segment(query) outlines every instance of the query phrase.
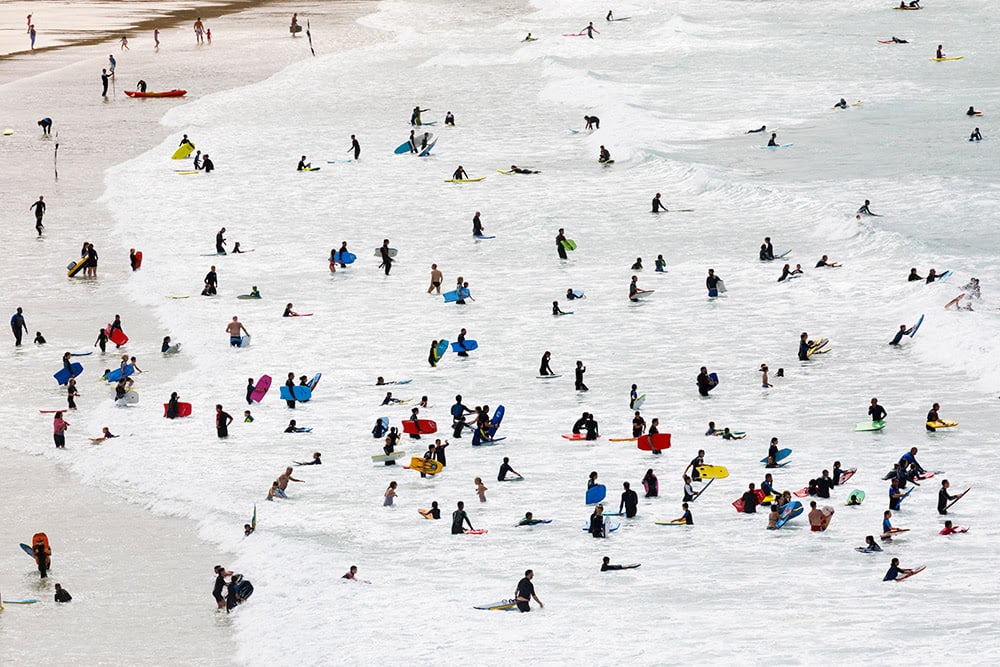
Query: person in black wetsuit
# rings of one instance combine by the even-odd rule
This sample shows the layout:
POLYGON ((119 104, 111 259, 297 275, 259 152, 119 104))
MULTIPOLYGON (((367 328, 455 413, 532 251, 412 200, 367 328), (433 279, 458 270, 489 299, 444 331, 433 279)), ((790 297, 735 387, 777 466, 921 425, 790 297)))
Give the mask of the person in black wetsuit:
POLYGON ((982 141, 982 135, 979 128, 977 126, 970 135, 969 141, 982 141))
POLYGON ((60 583, 56 583, 55 588, 54 601, 58 603, 67 603, 71 601, 72 597, 68 591, 62 587, 60 583))
POLYGON ((894 337, 889 343, 889 345, 898 346, 902 340, 903 336, 908 335, 912 332, 913 328, 907 328, 906 324, 901 324, 899 330, 894 337))
POLYGON ((645 490, 645 497, 658 497, 658 480, 651 467, 646 472, 642 480, 645 490))
POLYGON ((351 146, 347 152, 353 152, 355 161, 359 160, 361 151, 360 143, 357 141, 356 135, 352 134, 351 137, 351 146))
POLYGON ((863 205, 858 209, 857 214, 862 215, 878 217, 880 216, 870 211, 870 200, 866 199, 863 205))
POLYGON ((706 280, 706 289, 707 287, 709 297, 718 297, 718 288, 721 278, 715 274, 714 269, 709 268, 706 280))
POLYGON ((587 440, 595 440, 600 437, 598 424, 593 414, 594 413, 589 413, 588 418, 582 428, 586 431, 585 438, 587 440))
POLYGON ((630 488, 630 483, 626 481, 623 485, 624 490, 621 496, 619 511, 620 512, 624 509, 626 518, 633 518, 637 515, 638 496, 636 492, 630 488))
POLYGON ((761 133, 766 131, 766 125, 762 125, 760 128, 756 129, 749 130, 745 133, 747 134, 754 133, 761 133))
POLYGON ((779 145, 776 140, 776 133, 772 132, 769 140, 767 146, 770 147, 776 147, 779 145))
POLYGON ((462 328, 459 333, 456 341, 459 345, 460 350, 456 354, 460 357, 468 357, 469 355, 466 349, 465 344, 467 332, 466 328, 462 328))
POLYGON ((831 478, 828 470, 823 470, 820 478, 815 479, 815 484, 816 496, 822 498, 830 499, 830 492, 835 485, 834 480, 831 478))
POLYGON ((652 201, 652 213, 657 213, 661 211, 666 212, 669 210, 662 204, 661 197, 661 193, 656 193, 652 201))
POLYGON ((468 180, 469 176, 462 165, 459 165, 457 169, 453 172, 452 179, 455 180, 468 180))
POLYGON ((598 129, 600 128, 600 119, 595 116, 584 116, 585 124, 585 129, 589 130, 598 129))
POLYGON ((808 352, 810 348, 807 331, 800 334, 800 339, 798 351, 798 360, 803 361, 809 360, 808 352))
POLYGON ((883 421, 887 415, 887 411, 882 406, 878 404, 878 399, 872 397, 868 411, 868 413, 871 417, 872 421, 883 421))
POLYGON ((948 515, 947 509, 949 502, 958 498, 958 495, 952 495, 947 492, 950 487, 950 482, 947 480, 943 480, 939 491, 937 509, 939 515, 948 515))
POLYGON ((22 342, 22 338, 23 334, 28 332, 25 319, 23 313, 23 309, 17 306, 15 314, 10 318, 10 324, 15 340, 15 346, 20 346, 22 342))
POLYGON ((36 225, 35 225, 38 235, 41 236, 44 226, 42 222, 46 207, 43 196, 39 196, 39 199, 30 206, 29 210, 35 209, 34 210, 36 221, 36 225))
POLYGON ((176 392, 172 392, 168 402, 165 417, 169 419, 176 419, 179 415, 179 394, 176 392))
POLYGON ((540 608, 544 608, 543 604, 535 593, 534 587, 532 582, 533 574, 533 570, 529 569, 525 571, 524 577, 518 582, 515 593, 515 600, 518 608, 522 613, 530 611, 530 600, 533 599, 537 602, 540 608))
POLYGON ((433 501, 430 509, 425 511, 420 511, 421 515, 428 519, 439 520, 441 517, 441 512, 438 505, 438 501, 433 501))
POLYGON ((514 173, 521 174, 538 174, 542 172, 533 170, 528 169, 520 168, 516 165, 510 165, 510 171, 514 173))
POLYGON ((497 481, 506 481, 506 477, 508 473, 514 474, 518 477, 522 477, 522 475, 511 467, 509 463, 509 457, 504 457, 498 472, 497 481))
MULTIPOLYGON (((635 410, 632 422, 632 437, 637 438, 644 434, 646 427, 646 423, 638 410, 635 410)), ((658 422, 658 420, 654 418, 654 422, 658 422)))
POLYGON ((700 474, 698 470, 699 467, 705 465, 704 462, 705 451, 700 448, 696 457, 691 460, 684 472, 686 474, 690 469, 691 473, 691 480, 696 482, 701 481, 700 474))
POLYGON ((911 282, 924 280, 924 277, 918 275, 916 267, 912 268, 911 267, 911 271, 908 277, 908 282, 911 282))
POLYGON ((463 524, 467 524, 470 530, 474 529, 468 516, 468 515, 464 509, 464 502, 458 500, 457 509, 453 512, 452 517, 451 534, 455 535, 464 533, 463 524))
POLYGON ((756 513, 756 508, 759 503, 754 483, 750 483, 746 492, 742 495, 743 507, 743 513, 756 513))
POLYGON ((595 508, 590 518, 589 523, 588 532, 595 538, 606 538, 606 526, 604 522, 603 511, 603 504, 598 504, 595 508))
POLYGON ((213 589, 212 594, 217 604, 218 609, 222 609, 226 607, 226 603, 225 598, 222 593, 227 585, 225 577, 234 574, 226 570, 223 566, 217 565, 213 570, 217 574, 213 589))
POLYGON ((713 382, 708 373, 707 367, 700 367, 700 372, 696 379, 699 395, 707 397, 712 389, 719 383, 713 382))
POLYGON ((294 390, 295 384, 293 372, 289 372, 285 383, 284 384, 288 389, 288 394, 290 398, 285 400, 288 407, 294 409, 296 406, 296 402, 294 390))
POLYGON ((207 153, 203 155, 203 159, 201 168, 206 174, 211 172, 215 170, 214 163, 210 158, 207 153))
POLYGON ((445 116, 444 123, 447 126, 455 126, 454 116, 452 112, 448 111, 445 116))
POLYGON ((599 163, 609 163, 611 160, 611 155, 608 149, 603 145, 601 145, 599 151, 599 163))
POLYGON ((909 43, 908 41, 904 39, 900 39, 894 36, 892 36, 891 40, 893 43, 900 44, 905 44, 909 43))
POLYGON ((764 241, 761 245, 759 253, 759 259, 762 261, 769 261, 775 259, 773 248, 770 237, 765 237, 764 241))
MULTIPOLYGON (((396 445, 399 443, 400 435, 396 427, 391 427, 385 435, 385 443, 383 447, 383 451, 387 455, 394 453, 396 445)), ((394 458, 384 462, 384 466, 396 465, 394 458)))
POLYGON ((476 210, 473 220, 473 230, 472 232, 473 236, 484 236, 484 229, 481 222, 480 216, 480 212, 476 210))
POLYGON ((101 78, 102 84, 102 97, 107 98, 108 86, 110 80, 113 75, 108 73, 106 68, 102 70, 101 78))
POLYGON ((451 408, 450 412, 453 419, 453 437, 461 439, 464 428, 466 428, 465 415, 473 411, 463 404, 461 395, 455 395, 455 403, 451 408))
POLYGON ((223 237, 226 231, 226 227, 222 227, 217 233, 215 239, 216 254, 226 254, 226 251, 224 247, 226 244, 226 239, 223 237))
POLYGON ((215 266, 212 265, 209 272, 206 275, 204 279, 205 288, 202 294, 205 295, 217 295, 217 290, 218 280, 215 266))
POLYGON ((572 428, 571 433, 576 434, 580 434, 585 427, 587 422, 590 417, 590 412, 583 412, 581 416, 574 424, 572 428))
POLYGON ((559 258, 564 260, 568 259, 567 253, 564 244, 566 241, 565 230, 561 227, 556 238, 556 242, 557 250, 559 258))
POLYGON ((382 245, 379 250, 381 259, 381 263, 378 268, 383 268, 386 276, 390 274, 392 264, 395 260, 390 256, 389 247, 389 239, 384 239, 382 245))
POLYGON ((51 135, 52 122, 51 118, 45 117, 37 122, 38 126, 42 127, 43 131, 43 136, 47 136, 51 135))
POLYGON ((578 360, 576 363, 575 374, 575 389, 578 391, 587 391, 590 389, 584 384, 583 380, 584 374, 587 370, 582 361, 578 360))

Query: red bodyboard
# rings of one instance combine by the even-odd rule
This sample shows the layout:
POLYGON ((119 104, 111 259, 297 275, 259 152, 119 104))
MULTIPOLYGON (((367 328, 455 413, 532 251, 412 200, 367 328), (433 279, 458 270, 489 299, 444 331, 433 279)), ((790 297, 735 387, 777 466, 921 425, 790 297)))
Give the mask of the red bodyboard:
POLYGON ((670 448, 671 444, 671 434, 667 433, 657 433, 652 436, 644 435, 639 437, 637 443, 637 448, 643 451, 662 450, 670 448))
POLYGON ((403 432, 407 434, 432 434, 437 432, 437 427, 435 422, 431 420, 419 420, 416 424, 411 420, 405 420, 402 422, 403 432), (419 423, 419 431, 417 426, 419 423))

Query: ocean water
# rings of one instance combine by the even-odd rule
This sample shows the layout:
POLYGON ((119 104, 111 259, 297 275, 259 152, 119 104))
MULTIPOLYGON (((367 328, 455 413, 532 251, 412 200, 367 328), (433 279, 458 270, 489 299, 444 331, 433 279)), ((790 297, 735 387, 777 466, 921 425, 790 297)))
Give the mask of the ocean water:
MULTIPOLYGON (((257 593, 234 617, 242 664, 403 661, 446 665, 469 657, 497 665, 514 645, 546 665, 594 656, 595 626, 617 662, 806 662, 835 652, 847 664, 892 657, 925 660, 948 642, 948 657, 978 665, 996 661, 997 586, 989 565, 998 536, 989 511, 999 498, 981 477, 996 465, 998 383, 997 156, 990 118, 1000 106, 986 3, 967 0, 912 13, 852 0, 817 11, 792 2, 646 3, 627 20, 608 24, 598 3, 450 3, 387 0, 359 22, 388 39, 298 63, 257 84, 201 98, 165 113, 170 139, 108 171, 104 197, 122 247, 143 250, 144 266, 121 287, 156 336, 128 345, 151 362, 137 409, 121 410, 106 402, 86 415, 83 430, 116 429, 135 435, 73 461, 74 472, 161 512, 196 520, 202 536, 239 555, 233 566, 253 581, 257 593), (368 431, 383 414, 398 425, 412 406, 382 407, 376 376, 414 381, 391 389, 400 398, 430 397, 421 415, 447 427, 452 400, 506 407, 501 446, 477 448, 453 439, 445 473, 433 478, 369 463, 381 447, 368 431), (843 507, 849 488, 835 491, 831 529, 812 535, 804 516, 778 532, 765 531, 766 515, 737 515, 729 504, 765 472, 759 461, 773 435, 795 453, 775 476, 778 487, 796 490, 837 460, 859 471, 847 486, 869 493, 862 508, 843 507), (601 543, 580 530, 590 512, 582 500, 588 473, 597 470, 613 504, 624 480, 636 487, 648 467, 660 477, 660 498, 642 500, 638 517, 601 543), (913 445, 923 466, 942 473, 912 493, 893 523, 912 530, 875 557, 852 550, 879 531, 887 486, 881 476, 913 445), (247 377, 324 374, 313 401, 289 411, 273 392, 240 424, 247 377), (696 526, 683 529, 654 525, 681 515, 682 471, 698 449, 731 471, 692 505, 696 526), (607 438, 629 435, 631 383, 648 396, 642 414, 673 434, 673 447, 658 458, 607 438), (438 148, 426 160, 391 153, 408 136, 409 109, 418 104, 437 122, 438 148), (475 611, 472 606, 508 597, 526 567, 546 608, 528 616, 475 611), (970 493, 951 513, 970 533, 942 538, 934 504, 941 477, 970 493), (423 521, 415 511, 436 499, 446 514, 462 499, 483 536, 451 536, 446 522, 423 521), (186 176, 168 158, 184 132, 213 157, 216 173, 186 176), (446 288, 463 275, 476 301, 460 307, 425 294, 431 262, 442 268, 446 288), (425 361, 431 340, 453 340, 463 326, 481 347, 464 361, 449 353, 435 369, 425 361), (304 460, 323 451, 324 466, 298 469, 287 501, 264 502, 269 483, 293 460, 304 460), (806 270, 802 278, 779 284, 781 262, 760 263, 756 252, 764 235, 806 270), (582 411, 595 412, 605 439, 586 444, 561 439, 582 411), (889 426, 880 433, 854 433, 873 395, 889 410, 889 426), (832 352, 806 364, 796 361, 798 334, 830 337, 832 352), (984 286, 974 313, 943 310, 972 275, 984 286), (928 571, 902 585, 880 582, 892 556, 928 571), (195 406, 192 418, 166 424, 160 406, 174 390, 195 406), (249 254, 206 258, 222 225, 249 254), (236 314, 254 336, 247 349, 231 349, 223 327, 236 314), (625 298, 636 256, 646 265, 638 284, 656 293, 637 305, 625 298), (923 417, 935 401, 959 428, 927 434, 923 417), (359 261, 331 275, 325 258, 346 239, 359 261), (400 253, 390 276, 382 275, 372 251, 387 237, 400 253), (228 441, 215 438, 211 419, 217 402, 237 418, 228 441), (693 380, 703 364, 722 378, 709 399, 698 397, 693 380), (910 266, 955 272, 939 284, 906 283, 910 266), (750 433, 731 443, 703 436, 708 420, 750 433), (728 294, 709 301, 703 285, 708 267, 726 279, 728 294), (899 349, 886 344, 902 322, 911 325, 923 314, 923 327, 899 349), (563 263, 552 246, 560 226, 580 247, 563 263), (504 455, 527 479, 515 485, 494 481, 504 455), (766 123, 790 149, 760 150, 768 137, 743 133, 766 123), (219 297, 199 297, 203 275, 213 263, 219 271, 219 297), (599 573, 601 556, 643 565, 626 573, 599 573), (537 380, 537 363, 547 349, 560 379, 537 380), (160 336, 183 343, 181 356, 159 359, 160 336), (352 132, 363 144, 360 162, 327 164, 345 158, 352 132), (586 363, 588 393, 572 390, 575 360, 586 363), (527 510, 554 523, 537 528, 513 528, 527 510), (397 507, 382 508, 382 493, 391 479, 399 483, 397 507), (478 210, 492 241, 471 238, 471 217, 478 210), (684 212, 648 213, 654 192, 684 212), (444 184, 459 164, 481 183, 444 184), (251 539, 241 535, 256 502, 260 528, 251 539), (600 131, 579 133, 584 113, 601 117, 600 131), (867 197, 880 217, 855 219, 854 212, 867 197), (941 44, 964 61, 929 62, 941 44), (371 586, 340 581, 352 563, 371 586), (512 164, 543 171, 531 176, 497 174, 512 164), (773 389, 760 388, 759 364, 771 366, 773 389), (591 20, 598 38, 567 37, 591 20), (473 478, 489 486, 488 503, 477 502, 473 478), (294 172, 303 153, 321 172, 294 172), (312 434, 282 434, 291 417, 312 434), (596 163, 600 144, 610 149, 615 165, 596 163), (864 103, 844 111, 830 109, 840 97, 864 103), (586 291, 583 301, 563 301, 568 287, 586 291), (824 253, 842 268, 812 269, 824 253), (309 319, 280 317, 288 302, 309 319), (666 275, 651 270, 658 253, 668 261, 666 275), (237 301, 253 284, 263 300, 237 301), (574 315, 552 318, 552 300, 574 315), (894 33, 910 45, 878 45, 894 33), (977 125, 987 140, 965 141, 977 125), (966 118, 970 103, 987 115, 966 118), (449 109, 457 127, 440 125, 449 109)), ((404 439, 401 449, 420 456, 428 442, 404 439)))

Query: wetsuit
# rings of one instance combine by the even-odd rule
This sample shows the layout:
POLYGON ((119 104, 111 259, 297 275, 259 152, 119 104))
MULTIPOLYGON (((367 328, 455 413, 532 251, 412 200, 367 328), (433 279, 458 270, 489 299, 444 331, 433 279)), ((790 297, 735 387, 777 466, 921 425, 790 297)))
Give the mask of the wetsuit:
POLYGON ((174 398, 171 398, 168 403, 167 409, 165 414, 166 418, 173 419, 177 418, 179 414, 179 407, 178 400, 174 398))
POLYGON ((591 416, 584 425, 584 429, 586 430, 585 440, 596 440, 599 434, 598 423, 591 416))
POLYGON ((228 437, 228 426, 232 419, 231 415, 223 411, 219 411, 216 415, 216 422, 217 434, 219 438, 223 438, 228 437))
POLYGON ((483 236, 483 231, 482 225, 480 217, 477 213, 473 219, 473 236, 483 236))
POLYGON ((286 399, 286 403, 288 407, 293 409, 296 407, 296 403, 294 391, 295 384, 293 378, 286 379, 285 385, 289 390, 290 399, 286 399))
POLYGON ((453 173, 452 178, 455 180, 468 180, 468 174, 463 168, 459 168, 453 173))
POLYGON ((805 361, 809 360, 808 352, 809 348, 809 341, 803 338, 800 342, 798 352, 798 359, 801 361, 805 361))
POLYGON ((360 144, 355 137, 352 141, 351 150, 353 150, 354 156, 354 160, 358 160, 360 156, 361 150, 360 144))
POLYGON ((601 571, 612 571, 623 570, 624 568, 621 564, 608 564, 602 563, 601 571))
POLYGON ((227 254, 224 248, 225 240, 221 231, 216 234, 216 254, 227 254))
POLYGON ((583 416, 574 423, 571 433, 575 434, 579 434, 586 425, 588 418, 587 416, 583 416))
POLYGON ((39 573, 40 573, 40 578, 47 578, 47 572, 50 567, 50 554, 46 553, 46 548, 44 544, 35 544, 33 547, 33 551, 39 573))
POLYGON ((949 501, 956 499, 958 496, 949 494, 947 489, 943 486, 939 489, 937 510, 939 515, 947 515, 947 508, 949 501))
POLYGON ((606 163, 611 160, 611 156, 609 151, 605 148, 600 151, 599 162, 606 163))
POLYGON ((590 518, 589 531, 593 538, 602 538, 606 537, 605 527, 603 515, 598 514, 595 512, 590 518))
POLYGON ((618 511, 621 512, 623 507, 625 508, 625 516, 630 519, 634 517, 639 509, 639 494, 630 489, 622 493, 622 498, 621 502, 618 506, 618 511))
POLYGON ((72 597, 69 592, 64 589, 60 588, 61 589, 55 592, 54 601, 60 603, 66 603, 71 601, 72 597))
POLYGON ((15 312, 15 314, 11 317, 10 324, 15 340, 15 346, 20 346, 22 341, 22 334, 28 331, 23 313, 15 312))
POLYGON ((657 213, 661 211, 667 212, 669 210, 664 206, 663 206, 659 196, 655 196, 652 201, 652 212, 657 213))
POLYGON ((208 294, 213 295, 217 294, 217 288, 218 280, 216 271, 212 270, 205 275, 204 282, 206 286, 205 292, 208 294))
POLYGON ((641 416, 633 417, 632 426, 632 437, 638 438, 642 435, 645 429, 645 420, 641 416))
POLYGON ((816 480, 816 497, 830 499, 830 491, 834 486, 833 480, 828 477, 821 477, 816 480))
POLYGON ((522 612, 530 612, 530 607, 529 601, 534 594, 534 588, 532 583, 527 577, 523 577, 518 583, 515 596, 517 607, 522 612))
POLYGON ((883 421, 887 415, 886 410, 880 405, 877 404, 869 407, 868 412, 872 419, 872 421, 883 421))
POLYGON ((452 517, 453 517, 451 529, 451 534, 462 534, 465 532, 463 528, 463 523, 468 523, 469 529, 473 528, 467 514, 464 510, 454 510, 452 517))
POLYGON ((918 474, 922 474, 927 471, 916 461, 915 457, 911 452, 907 452, 900 458, 899 463, 900 465, 905 467, 913 464, 916 468, 918 474))
POLYGON ((214 163, 206 155, 203 160, 202 166, 202 170, 207 174, 214 170, 214 163))
POLYGON ((743 507, 743 513, 756 513, 756 509, 758 502, 757 494, 753 490, 748 490, 742 495, 743 507))
POLYGON ((556 242, 557 250, 559 258, 564 260, 568 258, 566 250, 563 244, 565 243, 566 239, 564 234, 560 233, 556 238, 556 242))
POLYGON ((884 577, 883 581, 890 581, 895 580, 900 576, 900 571, 898 567, 892 564, 884 577))
POLYGON ((389 250, 388 246, 384 245, 380 248, 381 264, 381 268, 383 268, 386 276, 390 274, 391 267, 394 260, 390 256, 389 250))
POLYGON ((718 296, 718 285, 721 280, 720 277, 713 274, 706 277, 706 287, 708 291, 709 296, 712 297, 718 296))
POLYGON ((687 525, 694 525, 693 516, 690 510, 685 510, 685 511, 682 517, 683 522, 687 525))
POLYGON ((575 369, 575 389, 579 391, 587 391, 588 387, 584 384, 583 379, 584 374, 586 371, 585 367, 580 366, 575 369))
POLYGON ((513 468, 507 462, 503 462, 500 467, 497 478, 498 481, 505 481, 508 472, 513 472, 513 468))
POLYGON ((108 87, 109 81, 111 77, 106 71, 102 70, 101 78, 103 90, 102 91, 102 97, 107 97, 108 87))
POLYGON ((691 477, 693 481, 701 481, 700 473, 698 471, 698 467, 703 465, 704 463, 703 457, 697 455, 690 463, 691 473, 691 477))
POLYGON ((645 497, 658 497, 658 480, 654 474, 650 472, 645 475, 642 482, 646 491, 645 497))
POLYGON ((707 396, 714 386, 711 381, 707 373, 700 373, 696 378, 699 394, 702 396, 707 396))
POLYGON ((46 206, 45 202, 40 199, 32 204, 30 208, 34 210, 36 221, 36 229, 40 237, 43 227, 42 220, 45 212, 46 206))
POLYGON ((689 483, 684 483, 684 489, 683 502, 689 502, 695 499, 695 493, 691 484, 689 483))

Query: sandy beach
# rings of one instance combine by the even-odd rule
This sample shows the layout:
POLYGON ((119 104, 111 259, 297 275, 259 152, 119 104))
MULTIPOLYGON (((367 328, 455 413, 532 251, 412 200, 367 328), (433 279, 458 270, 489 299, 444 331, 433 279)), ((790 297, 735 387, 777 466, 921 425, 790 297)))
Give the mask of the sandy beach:
MULTIPOLYGON (((26 368, 74 340, 95 338, 101 320, 119 312, 137 338, 153 339, 162 325, 126 297, 129 239, 120 236, 101 202, 105 169, 160 143, 169 131, 159 121, 170 108, 205 95, 258 81, 310 55, 305 37, 290 39, 287 28, 290 12, 283 4, 232 3, 195 7, 192 3, 105 3, 73 8, 14 2, 1 8, 5 19, 33 10, 36 21, 62 26, 62 47, 1 57, 0 94, 5 101, 0 125, 15 131, 0 141, 1 197, 11 203, 9 220, 21 231, 31 228, 27 206, 42 193, 49 205, 44 238, 13 246, 0 276, 6 309, 23 306, 30 326, 43 331, 49 346, 1 347, 0 356, 6 368, 26 368), (70 281, 54 290, 48 287, 79 248, 85 238, 95 244, 101 256, 98 279, 70 281), (190 92, 185 100, 131 100, 121 94, 141 77, 156 87, 186 87, 190 92), (99 75, 111 52, 119 62, 113 97, 101 99, 99 75), (196 12, 213 31, 213 45, 197 47, 191 27, 196 12), (106 36, 110 16, 116 29, 138 25, 142 32, 128 31, 131 50, 122 52, 115 38, 106 36), (93 317, 84 324, 66 303, 83 301, 93 317), (54 119, 52 137, 44 137, 36 123, 42 116, 54 119), (152 28, 160 28, 161 49, 153 51, 152 28)), ((0 387, 0 418, 8 427, 8 439, 0 449, 0 467, 9 479, 0 535, 7 546, 29 541, 33 532, 46 531, 54 548, 54 570, 44 584, 19 548, 0 550, 0 589, 6 599, 34 597, 51 602, 53 582, 59 581, 75 596, 73 614, 47 604, 6 610, 0 617, 0 650, 6 659, 83 665, 142 664, 225 664, 235 659, 229 619, 215 614, 211 593, 213 564, 229 562, 227 552, 200 539, 197 522, 168 516, 179 510, 151 499, 138 504, 121 501, 122 490, 129 488, 129 470, 121 470, 116 484, 96 478, 82 479, 68 468, 94 454, 81 431, 72 432, 77 441, 60 453, 49 440, 40 442, 30 423, 52 417, 15 410, 16 396, 28 390, 57 407, 66 404, 61 392, 52 392, 51 379, 25 376, 24 383, 0 387)), ((363 32, 353 21, 372 5, 366 2, 309 3, 296 9, 312 20, 316 47, 332 50, 363 32)), ((167 365, 153 350, 130 349, 142 357, 144 369, 162 381, 187 369, 182 357, 167 365)), ((94 375, 81 385, 81 409, 66 419, 81 425, 104 389, 92 385, 94 375)), ((94 368, 115 361, 83 357, 94 368)), ((11 29, 5 22, 4 46, 11 29)))

